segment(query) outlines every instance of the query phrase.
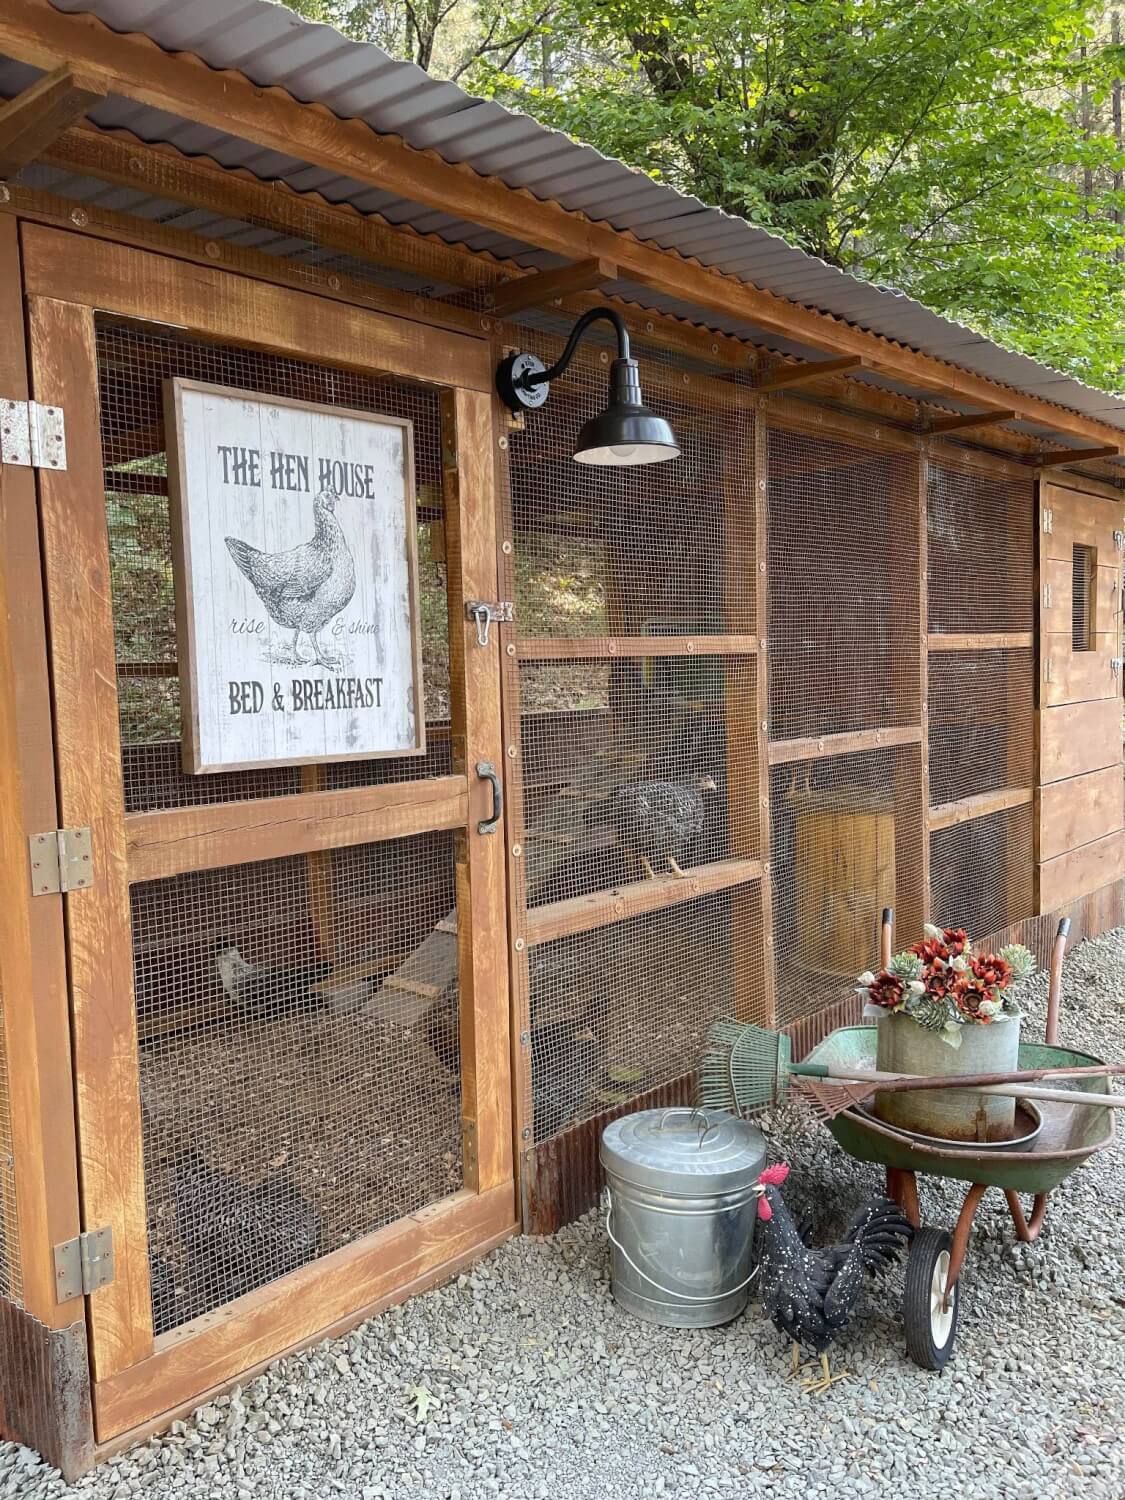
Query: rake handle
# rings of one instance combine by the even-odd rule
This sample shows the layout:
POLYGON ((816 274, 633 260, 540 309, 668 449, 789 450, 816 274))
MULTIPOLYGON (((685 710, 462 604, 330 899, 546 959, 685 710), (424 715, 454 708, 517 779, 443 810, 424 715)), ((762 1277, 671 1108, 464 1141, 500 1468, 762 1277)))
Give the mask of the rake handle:
POLYGON ((977 1089, 997 1085, 1032 1083, 1051 1078, 1119 1075, 1125 1073, 1125 1064, 1110 1064, 1065 1068, 1051 1068, 957 1075, 923 1076, 876 1070, 850 1070, 838 1064, 790 1064, 789 1070, 793 1075, 826 1078, 839 1078, 854 1082, 873 1082, 896 1085, 896 1092, 920 1089, 967 1088, 977 1089))

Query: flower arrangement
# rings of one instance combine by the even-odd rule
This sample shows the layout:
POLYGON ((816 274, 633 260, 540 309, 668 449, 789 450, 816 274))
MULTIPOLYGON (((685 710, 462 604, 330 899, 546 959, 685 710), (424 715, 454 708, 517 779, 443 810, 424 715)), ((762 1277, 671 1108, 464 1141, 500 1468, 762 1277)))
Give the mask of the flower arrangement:
POLYGON ((964 929, 943 929, 927 924, 921 941, 891 959, 888 967, 877 974, 867 971, 859 976, 857 991, 876 1012, 905 1013, 921 1025, 938 1033, 953 1048, 961 1047, 963 1026, 985 1025, 1021 1014, 1008 989, 1012 983, 1031 974, 1036 962, 1028 949, 1020 944, 1007 945, 998 953, 975 953, 964 929))

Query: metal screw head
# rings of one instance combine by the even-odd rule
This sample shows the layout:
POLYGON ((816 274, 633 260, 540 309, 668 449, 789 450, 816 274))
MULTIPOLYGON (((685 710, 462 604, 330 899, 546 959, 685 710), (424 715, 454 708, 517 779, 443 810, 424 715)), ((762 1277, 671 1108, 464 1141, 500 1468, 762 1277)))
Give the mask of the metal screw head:
POLYGON ((498 440, 498 446, 502 451, 506 451, 510 445, 506 436, 501 436, 498 440))
POLYGON ((520 952, 524 951, 526 944, 526 940, 521 937, 517 937, 514 941, 514 945, 515 951, 520 952))
POLYGON ((518 753, 518 747, 514 744, 512 744, 507 747, 506 753, 509 758, 514 759, 518 753))
POLYGON ((522 855, 522 844, 516 843, 512 845, 511 853, 513 857, 517 858, 522 855))
POLYGON ((330 289, 336 291, 340 289, 341 285, 341 280, 339 276, 333 274, 328 277, 328 285, 330 289))
POLYGON ((490 331, 492 327, 492 321, 487 318, 482 318, 479 323, 483 331, 490 331))
POLYGON ((530 1127, 524 1127, 521 1132, 521 1139, 525 1140, 530 1140, 532 1132, 530 1127))
POLYGON ((505 648, 506 654, 510 657, 514 657, 516 654, 516 647, 514 643, 509 642, 505 648))
POLYGON ((511 540, 504 540, 501 546, 501 550, 504 555, 511 555, 513 551, 513 544, 511 540))
POLYGON ((6 184, 0 183, 0 202, 9 202, 11 196, 9 188, 6 184))
POLYGON ((87 212, 80 208, 75 208, 70 215, 71 220, 77 227, 85 227, 89 222, 89 216, 87 212))
POLYGON ((530 1034, 526 1031, 522 1031, 519 1038, 521 1045, 528 1045, 530 1041, 530 1034))
POLYGON ((222 253, 219 244, 213 240, 208 240, 205 244, 205 252, 210 259, 219 259, 222 253))

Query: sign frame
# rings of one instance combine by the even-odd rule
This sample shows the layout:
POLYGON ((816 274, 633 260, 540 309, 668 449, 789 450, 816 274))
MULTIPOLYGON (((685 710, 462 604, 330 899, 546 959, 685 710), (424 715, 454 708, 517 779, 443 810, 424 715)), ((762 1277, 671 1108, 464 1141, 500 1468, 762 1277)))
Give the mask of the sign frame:
POLYGON ((186 774, 205 775, 340 762, 421 757, 427 755, 425 698, 418 563, 417 503, 414 455, 414 425, 411 419, 176 376, 162 381, 178 667, 180 688, 182 765, 186 774), (192 510, 184 495, 186 452, 183 422, 182 392, 195 392, 397 428, 401 433, 406 566, 414 731, 414 743, 408 748, 399 747, 206 763, 200 756, 200 690, 196 628, 196 583, 192 563, 192 510))

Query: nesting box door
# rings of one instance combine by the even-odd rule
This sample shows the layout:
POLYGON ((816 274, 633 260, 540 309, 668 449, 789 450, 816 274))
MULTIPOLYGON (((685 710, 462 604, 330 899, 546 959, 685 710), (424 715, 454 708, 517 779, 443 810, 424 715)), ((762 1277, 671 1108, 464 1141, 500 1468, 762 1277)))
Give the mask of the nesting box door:
POLYGON ((502 942, 504 860, 498 630, 481 644, 466 604, 497 599, 490 352, 484 342, 141 252, 32 229, 25 240, 35 398, 66 412, 67 466, 41 475, 62 822, 89 833, 67 907, 84 1226, 112 1231, 113 1274, 88 1300, 98 1438, 106 1441, 496 1241, 514 1222, 507 984, 502 942), (217 698, 230 723, 208 740, 203 719, 217 698))

